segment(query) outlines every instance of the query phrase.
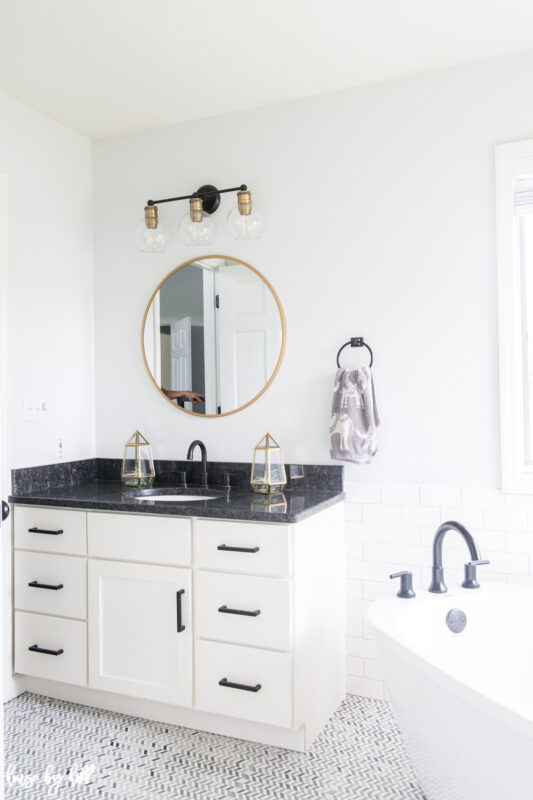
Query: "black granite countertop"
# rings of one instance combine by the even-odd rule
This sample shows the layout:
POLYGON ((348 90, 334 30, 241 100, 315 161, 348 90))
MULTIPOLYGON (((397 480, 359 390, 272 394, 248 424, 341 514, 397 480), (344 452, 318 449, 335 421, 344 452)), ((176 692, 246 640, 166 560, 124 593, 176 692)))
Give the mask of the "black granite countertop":
POLYGON ((179 516, 242 520, 279 523, 296 523, 344 500, 344 492, 321 490, 300 491, 289 490, 280 495, 265 496, 240 488, 226 490, 216 489, 200 489, 193 487, 186 489, 173 488, 164 483, 158 488, 166 494, 178 494, 183 497, 203 495, 205 500, 163 501, 151 496, 136 497, 138 490, 123 486, 120 481, 95 480, 84 483, 29 492, 10 496, 10 501, 16 504, 53 506, 58 507, 179 516))
POLYGON ((157 461, 154 488, 168 495, 175 494, 182 496, 201 495, 206 500, 174 501, 157 500, 147 490, 141 498, 138 490, 123 485, 118 478, 121 464, 120 460, 99 458, 13 470, 11 502, 18 504, 112 511, 281 523, 295 523, 343 501, 343 467, 335 465, 287 465, 288 484, 283 494, 268 496, 254 493, 249 485, 250 464, 242 463, 214 462, 209 464, 209 484, 214 488, 204 489, 199 487, 200 467, 199 462, 157 461), (178 471, 186 471, 190 486, 185 489, 177 487, 176 476, 178 471), (228 474, 232 489, 217 488, 228 481, 228 474))

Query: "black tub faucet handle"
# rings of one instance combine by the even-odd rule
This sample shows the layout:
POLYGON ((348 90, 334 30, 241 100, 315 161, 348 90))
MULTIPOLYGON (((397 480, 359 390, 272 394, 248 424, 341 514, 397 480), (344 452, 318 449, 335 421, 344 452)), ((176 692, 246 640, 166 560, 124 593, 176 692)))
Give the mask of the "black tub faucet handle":
POLYGON ((413 579, 412 572, 404 570, 390 575, 391 580, 400 577, 400 588, 396 595, 399 597, 405 599, 413 598, 416 596, 413 590, 413 579))
POLYGON ((490 564, 490 560, 486 560, 478 559, 480 560, 475 560, 465 563, 464 568, 464 580, 462 584, 462 588, 479 588, 479 584, 477 580, 477 566, 486 565, 490 564))

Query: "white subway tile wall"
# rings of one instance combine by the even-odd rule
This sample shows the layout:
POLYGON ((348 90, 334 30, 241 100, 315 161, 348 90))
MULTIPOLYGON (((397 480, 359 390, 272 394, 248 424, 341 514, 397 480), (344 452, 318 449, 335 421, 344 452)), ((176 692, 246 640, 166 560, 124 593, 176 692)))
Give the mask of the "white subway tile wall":
MULTIPOLYGON (((480 582, 498 581, 533 585, 533 495, 510 495, 494 489, 465 488, 453 486, 417 486, 410 484, 358 484, 352 481, 346 484, 347 592, 347 651, 348 693, 381 699, 385 696, 380 661, 376 646, 364 622, 364 613, 370 602, 384 595, 395 594, 397 584, 389 579, 390 573, 403 569, 412 570, 415 591, 426 591, 430 581, 431 547, 436 528, 442 521, 453 519, 465 525, 474 536, 484 558, 490 559, 490 564, 479 569, 480 582)), ((445 576, 448 583, 461 582, 467 554, 464 544, 458 534, 449 531, 444 543, 445 576)))

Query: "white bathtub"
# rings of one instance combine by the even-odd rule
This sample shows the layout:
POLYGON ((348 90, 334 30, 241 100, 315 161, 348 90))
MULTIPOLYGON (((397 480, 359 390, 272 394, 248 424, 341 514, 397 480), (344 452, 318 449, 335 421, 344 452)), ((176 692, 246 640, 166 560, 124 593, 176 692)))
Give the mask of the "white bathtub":
POLYGON ((382 656, 385 679, 397 720, 422 788, 429 800, 533 800, 533 589, 527 587, 482 583, 481 588, 473 590, 450 587, 446 595, 433 595, 422 589, 414 599, 404 600, 393 595, 373 602, 366 613, 382 656), (445 624, 446 613, 453 608, 462 609, 468 618, 463 633, 453 634, 445 624))

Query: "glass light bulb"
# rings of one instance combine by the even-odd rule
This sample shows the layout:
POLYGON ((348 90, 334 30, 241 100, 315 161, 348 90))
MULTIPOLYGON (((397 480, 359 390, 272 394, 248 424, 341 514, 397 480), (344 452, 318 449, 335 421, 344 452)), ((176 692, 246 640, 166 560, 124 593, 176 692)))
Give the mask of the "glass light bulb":
POLYGON ((215 233, 215 227, 214 222, 210 215, 204 212, 201 221, 197 222, 192 222, 189 211, 183 216, 180 225, 180 233, 184 241, 188 245, 203 245, 210 244, 213 240, 215 233))
POLYGON ((256 239, 260 237, 263 231, 263 219, 262 214, 254 202, 250 214, 241 214, 237 205, 228 213, 228 225, 233 238, 238 239, 256 239))
POLYGON ((160 253, 165 252, 169 239, 169 233, 167 227, 159 220, 156 228, 148 228, 143 218, 136 227, 136 237, 139 248, 142 252, 151 253, 160 253))

